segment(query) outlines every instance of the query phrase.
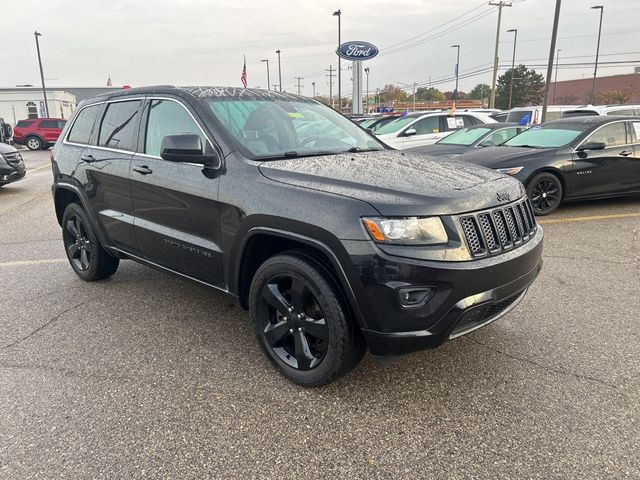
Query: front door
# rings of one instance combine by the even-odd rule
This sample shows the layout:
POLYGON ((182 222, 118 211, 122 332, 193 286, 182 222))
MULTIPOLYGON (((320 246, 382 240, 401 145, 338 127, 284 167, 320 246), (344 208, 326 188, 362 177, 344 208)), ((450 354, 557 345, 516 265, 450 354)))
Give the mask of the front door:
POLYGON ((417 133, 410 135, 402 134, 401 139, 403 149, 433 144, 444 135, 441 133, 440 116, 430 116, 422 119, 416 122, 408 128, 405 132, 414 129, 417 133))
POLYGON ((206 150, 212 152, 211 143, 190 108, 176 99, 160 99, 149 99, 146 104, 139 153, 134 156, 131 165, 131 183, 136 237, 142 257, 151 262, 216 286, 221 286, 220 214, 217 202, 219 179, 206 177, 202 165, 165 161, 160 156, 161 140, 168 135, 190 133, 200 135, 206 150))
POLYGON ((631 167, 633 159, 633 148, 627 139, 626 122, 619 121, 614 123, 604 125, 586 138, 581 145, 594 142, 605 143, 605 148, 601 150, 576 151, 572 156, 571 182, 572 186, 571 196, 580 197, 585 196, 613 194, 628 190, 635 179, 628 177, 632 171, 631 167))

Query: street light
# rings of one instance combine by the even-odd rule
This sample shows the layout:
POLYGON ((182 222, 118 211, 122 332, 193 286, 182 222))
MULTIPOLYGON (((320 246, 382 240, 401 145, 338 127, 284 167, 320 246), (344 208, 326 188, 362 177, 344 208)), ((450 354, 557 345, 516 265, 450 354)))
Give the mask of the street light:
POLYGON ((281 59, 280 57, 281 51, 279 48, 276 52, 278 56, 278 64, 279 84, 279 90, 281 93, 282 89, 281 72, 281 59))
POLYGON ((44 101, 45 111, 45 115, 48 119, 49 115, 48 103, 46 93, 45 83, 42 64, 38 37, 43 35, 35 30, 34 33, 36 44, 39 67, 42 85, 42 89, 44 101))
POLYGON ((598 33, 597 46, 595 62, 594 71, 591 100, 595 104, 595 99, 596 79, 598 63, 601 35, 603 15, 604 6, 592 6, 591 9, 600 10, 599 28, 598 33))
POLYGON ((513 89, 515 70, 515 60, 517 40, 518 29, 510 29, 506 31, 509 33, 514 33, 514 42, 513 49, 512 64, 511 75, 510 88, 508 108, 510 110, 512 107, 513 89))
POLYGON ((267 59, 262 59, 261 62, 266 62, 267 76, 267 89, 270 90, 270 79, 269 64, 269 60, 267 59))
POLYGON ((367 113, 369 113, 369 74, 370 70, 369 67, 364 67, 364 71, 366 75, 366 107, 367 113))
POLYGON ((558 69, 559 61, 559 54, 561 50, 562 49, 557 49, 556 58, 556 64, 554 82, 553 104, 555 104, 556 100, 557 80, 558 69))
MULTIPOLYGON (((338 56, 338 109, 341 113, 341 59, 339 55, 338 56)), ((339 8, 337 11, 333 12, 332 16, 337 16, 338 22, 338 49, 341 43, 341 11, 339 8)))
POLYGON ((454 45, 450 46, 453 48, 457 48, 457 58, 455 68, 455 73, 456 79, 454 95, 454 106, 456 105, 458 98, 458 91, 459 71, 459 67, 460 49, 460 45, 454 45))

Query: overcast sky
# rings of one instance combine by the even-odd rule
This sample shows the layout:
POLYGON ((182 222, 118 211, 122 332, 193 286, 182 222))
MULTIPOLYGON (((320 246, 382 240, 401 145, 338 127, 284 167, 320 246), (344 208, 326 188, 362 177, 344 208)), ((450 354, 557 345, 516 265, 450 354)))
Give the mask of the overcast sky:
MULTIPOLYGON (((460 89, 467 91, 480 82, 490 83, 492 62, 498 9, 478 0, 145 0, 1 0, 0 7, 2 26, 0 57, 0 86, 40 84, 33 32, 36 28, 43 35, 40 40, 47 86, 104 86, 110 74, 114 85, 140 86, 154 84, 196 85, 239 85, 244 53, 246 57, 249 86, 266 88, 266 65, 259 60, 270 59, 271 84, 277 83, 277 49, 282 49, 282 89, 295 92, 295 77, 303 77, 303 94, 310 95, 314 81, 318 95, 329 92, 324 69, 336 64, 337 20, 332 11, 342 9, 342 40, 366 40, 380 47, 381 54, 370 62, 370 92, 387 83, 427 83, 430 75, 435 86, 443 90, 452 90, 456 43, 461 45, 460 74, 481 72, 460 82, 460 89), (391 47, 414 38, 411 48, 391 47), (462 22, 468 24, 447 33, 462 22)), ((589 6, 605 5, 600 62, 636 61, 625 66, 599 66, 599 75, 627 74, 640 64, 640 0, 563 0, 559 33, 560 63, 594 62, 599 14, 589 6)), ((514 0, 512 7, 503 9, 500 49, 501 63, 510 64, 514 37, 505 31, 511 28, 518 28, 517 62, 533 65, 543 74, 548 56, 555 0, 514 0)), ((593 66, 560 67, 558 79, 590 77, 593 66)), ((351 91, 349 62, 343 62, 343 94, 351 91)))

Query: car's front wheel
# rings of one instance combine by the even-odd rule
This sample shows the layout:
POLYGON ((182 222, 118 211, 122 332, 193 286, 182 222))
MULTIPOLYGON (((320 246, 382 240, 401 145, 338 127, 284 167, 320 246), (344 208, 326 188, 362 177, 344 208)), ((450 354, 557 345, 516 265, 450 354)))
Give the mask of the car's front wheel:
POLYGON ((249 296, 250 314, 255 326, 258 339, 270 360, 289 380, 304 386, 319 386, 328 383, 345 374, 359 362, 364 352, 365 346, 361 333, 348 314, 336 283, 321 265, 305 255, 291 253, 274 256, 260 266, 253 279, 249 296))
POLYGON ((109 254, 100 244, 89 219, 83 208, 78 203, 70 203, 64 211, 62 225, 65 250, 71 266, 75 272, 82 280, 93 281, 109 277, 118 269, 119 259, 109 254))
POLYGON ((562 200, 563 190, 561 181, 555 174, 548 172, 543 172, 534 176, 527 184, 527 194, 531 202, 535 214, 539 216, 548 215, 558 208, 562 200))
POLYGON ((28 137, 26 141, 26 145, 28 149, 33 151, 42 149, 43 143, 38 137, 33 136, 29 137, 28 137))

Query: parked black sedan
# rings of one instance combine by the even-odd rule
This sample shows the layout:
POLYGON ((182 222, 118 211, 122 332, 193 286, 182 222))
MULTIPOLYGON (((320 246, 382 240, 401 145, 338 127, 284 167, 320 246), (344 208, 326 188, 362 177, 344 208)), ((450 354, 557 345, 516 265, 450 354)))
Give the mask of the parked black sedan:
POLYGON ((501 145, 516 135, 524 131, 527 127, 519 125, 515 123, 490 123, 476 125, 458 130, 441 139, 433 145, 426 145, 405 150, 405 152, 427 154, 431 156, 458 155, 468 152, 476 148, 501 145))
POLYGON ((12 146, 8 145, 4 143, 0 143, 0 187, 6 184, 11 183, 24 178, 25 174, 25 168, 23 160, 18 150, 12 146))
POLYGON ((460 155, 458 159, 489 167, 513 176, 523 183, 537 215, 546 215, 554 211, 563 201, 620 196, 640 193, 640 117, 623 117, 594 116, 562 119, 535 126, 505 142, 502 146, 485 148, 460 155))

